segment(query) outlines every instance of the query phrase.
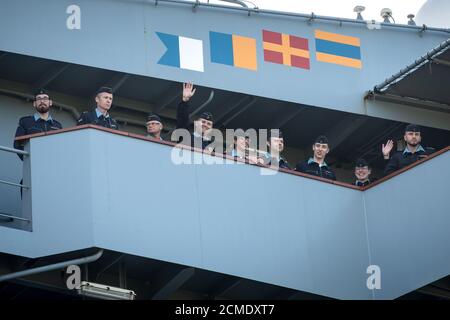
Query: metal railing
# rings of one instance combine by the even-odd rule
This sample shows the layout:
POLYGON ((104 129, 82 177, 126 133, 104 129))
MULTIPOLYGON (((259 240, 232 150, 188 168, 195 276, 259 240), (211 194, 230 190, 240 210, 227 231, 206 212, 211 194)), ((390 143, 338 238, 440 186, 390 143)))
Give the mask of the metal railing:
MULTIPOLYGON (((313 13, 307 14, 274 10, 244 7, 242 6, 231 6, 224 4, 216 4, 204 2, 200 2, 199 0, 188 1, 184 0, 153 0, 147 2, 150 4, 157 5, 161 3, 176 4, 190 6, 194 8, 203 7, 222 9, 232 11, 245 12, 249 15, 254 14, 274 16, 289 17, 298 18, 310 23, 314 21, 327 21, 333 23, 339 23, 339 25, 346 24, 359 25, 367 27, 368 23, 372 23, 372 21, 333 17, 317 15, 313 13)), ((416 31, 421 34, 426 31, 449 33, 450 33, 450 29, 444 28, 431 27, 424 25, 420 26, 416 25, 409 25, 390 23, 379 22, 380 26, 391 29, 403 29, 416 31)), ((232 2, 238 4, 237 2, 229 1, 224 2, 232 2)), ((130 1, 137 1, 135 0, 127 0, 130 1)))
POLYGON ((3 180, 0 180, 0 183, 3 184, 19 187, 24 188, 22 189, 27 189, 31 188, 28 186, 24 186, 26 185, 11 182, 3 180))
POLYGON ((0 213, 0 218, 5 219, 7 223, 8 222, 11 222, 15 220, 22 221, 30 222, 30 220, 28 219, 23 218, 19 217, 4 213, 0 213))
POLYGON ((101 257, 103 253, 103 251, 101 248, 96 254, 89 256, 85 257, 57 263, 40 267, 25 270, 4 275, 0 275, 0 282, 22 277, 28 276, 40 273, 51 271, 65 268, 71 265, 80 265, 85 264, 96 261, 101 257))
POLYGON ((7 147, 3 146, 0 146, 0 150, 3 151, 14 153, 27 156, 29 155, 29 153, 25 151, 17 149, 7 147))
MULTIPOLYGON (((20 221, 31 222, 29 221, 31 220, 20 217, 9 214, 8 213, 0 212, 0 221, 7 222, 20 221)), ((29 153, 25 151, 17 149, 6 147, 4 146, 0 146, 0 151, 2 151, 19 154, 17 155, 29 156, 29 153)), ((31 188, 20 183, 16 183, 9 181, 4 180, 0 180, 0 184, 3 184, 11 186, 18 187, 25 189, 29 189, 31 188)))

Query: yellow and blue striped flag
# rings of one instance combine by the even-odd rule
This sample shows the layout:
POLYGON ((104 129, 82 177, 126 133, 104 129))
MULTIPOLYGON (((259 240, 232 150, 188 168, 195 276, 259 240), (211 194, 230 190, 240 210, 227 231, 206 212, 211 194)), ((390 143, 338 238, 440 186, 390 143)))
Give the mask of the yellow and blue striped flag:
POLYGON ((316 56, 317 61, 336 64, 361 69, 362 65, 360 45, 360 38, 332 33, 319 30, 315 30, 316 56))

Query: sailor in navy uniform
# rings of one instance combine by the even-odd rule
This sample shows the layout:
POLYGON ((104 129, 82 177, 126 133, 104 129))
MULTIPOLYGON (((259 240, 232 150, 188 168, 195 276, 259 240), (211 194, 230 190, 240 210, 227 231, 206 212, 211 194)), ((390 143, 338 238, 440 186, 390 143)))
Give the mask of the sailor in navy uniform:
MULTIPOLYGON (((20 118, 18 126, 15 135, 15 137, 44 132, 55 130, 62 129, 61 123, 56 120, 50 115, 49 110, 52 105, 52 100, 51 100, 47 91, 43 89, 39 89, 39 90, 35 92, 34 98, 33 105, 37 112, 33 115, 20 118)), ((16 149, 23 150, 23 147, 20 141, 14 141, 14 148, 16 149)), ((19 154, 19 158, 23 160, 23 156, 19 154)))
POLYGON ((325 161, 325 158, 328 153, 330 149, 329 144, 327 137, 322 135, 317 137, 312 147, 314 154, 314 156, 308 160, 297 164, 296 171, 328 179, 333 180, 337 180, 334 171, 329 167, 325 161))
POLYGON ((264 163, 268 165, 278 165, 279 168, 291 169, 289 164, 285 158, 281 154, 284 149, 284 142, 283 133, 279 129, 277 135, 269 129, 268 140, 267 144, 269 148, 269 152, 266 152, 264 156, 264 163))
POLYGON ((97 106, 94 110, 90 111, 83 112, 77 122, 78 125, 91 124, 102 126, 106 128, 118 129, 117 123, 108 113, 112 105, 113 97, 112 89, 107 87, 101 87, 96 93, 95 101, 97 106))
POLYGON ((424 148, 421 144, 421 129, 418 125, 410 124, 405 127, 404 139, 406 143, 406 146, 404 150, 395 152, 388 162, 385 169, 384 174, 385 176, 400 169, 409 165, 419 160, 427 157, 434 152, 434 148, 424 148))
POLYGON ((152 113, 148 115, 146 124, 147 136, 147 137, 152 138, 158 140, 163 140, 162 136, 161 138, 161 133, 163 129, 163 125, 159 116, 153 113, 152 113))
POLYGON ((372 182, 370 178, 371 170, 366 160, 362 158, 361 158, 356 161, 355 170, 355 175, 356 179, 355 184, 356 186, 363 187, 368 185, 372 182))
MULTIPOLYGON (((202 112, 194 121, 194 129, 190 130, 191 126, 189 119, 190 110, 190 106, 188 102, 195 93, 196 89, 194 89, 192 83, 183 83, 183 91, 182 100, 179 104, 177 110, 177 129, 185 129, 190 131, 190 142, 191 146, 199 148, 211 152, 213 148, 207 147, 215 141, 210 135, 213 128, 213 115, 207 111, 202 112)), ((180 143, 186 144, 185 140, 180 143)))

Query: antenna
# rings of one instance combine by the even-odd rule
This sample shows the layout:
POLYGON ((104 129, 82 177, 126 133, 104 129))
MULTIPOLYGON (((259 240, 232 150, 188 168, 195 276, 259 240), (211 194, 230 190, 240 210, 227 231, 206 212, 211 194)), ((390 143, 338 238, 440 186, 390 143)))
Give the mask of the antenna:
POLYGON ((415 21, 414 20, 415 15, 413 14, 408 14, 407 16, 408 20, 409 18, 408 25, 416 25, 415 21))
POLYGON ((380 13, 381 17, 384 19, 384 23, 391 23, 390 18, 392 18, 392 19, 395 24, 395 20, 392 15, 392 10, 389 8, 383 8, 380 13))
POLYGON ((355 19, 360 20, 364 20, 361 14, 365 9, 365 7, 363 6, 359 6, 359 5, 354 7, 353 11, 357 13, 357 18, 355 19))

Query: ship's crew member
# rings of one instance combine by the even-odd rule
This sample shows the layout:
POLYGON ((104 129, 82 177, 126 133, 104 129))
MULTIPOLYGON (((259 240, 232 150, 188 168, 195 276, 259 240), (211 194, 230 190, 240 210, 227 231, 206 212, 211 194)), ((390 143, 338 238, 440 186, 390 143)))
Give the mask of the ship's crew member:
POLYGON ((384 174, 387 175, 411 164, 421 159, 425 158, 429 155, 434 152, 434 148, 426 148, 422 147, 421 142, 421 129, 418 125, 412 124, 406 125, 404 136, 404 141, 406 142, 406 146, 404 150, 395 152, 389 160, 385 168, 384 174))
POLYGON ((242 131, 236 129, 234 137, 234 146, 230 153, 230 155, 236 159, 240 159, 245 161, 247 163, 255 164, 259 163, 260 164, 264 164, 264 159, 258 156, 257 150, 253 150, 251 153, 250 144, 250 137, 246 136, 242 131))
POLYGON ((325 161, 325 156, 330 152, 329 143, 327 137, 320 135, 315 140, 312 148, 314 155, 306 161, 298 163, 296 167, 296 171, 328 179, 333 180, 337 180, 334 171, 329 167, 325 161))
POLYGON ((268 165, 275 165, 277 164, 279 168, 291 169, 289 164, 285 158, 281 154, 284 149, 284 141, 283 134, 280 129, 277 134, 271 130, 269 130, 268 137, 267 145, 269 150, 265 155, 264 163, 268 165))
POLYGON ((163 140, 162 136, 161 138, 161 133, 163 129, 163 125, 159 116, 153 113, 152 113, 148 115, 146 124, 147 136, 148 137, 159 140, 163 140))
POLYGON ((356 186, 363 187, 368 185, 372 182, 370 178, 371 173, 371 169, 369 165, 365 159, 361 158, 356 161, 355 170, 355 175, 356 179, 355 184, 356 186))
MULTIPOLYGON (((34 96, 33 105, 36 111, 33 116, 28 116, 20 118, 18 126, 14 137, 50 131, 53 130, 62 129, 61 123, 56 120, 50 115, 49 111, 52 105, 52 101, 47 91, 43 89, 40 89, 35 92, 34 96)), ((17 149, 23 150, 23 147, 20 141, 14 141, 14 148, 17 149)), ((23 160, 23 156, 19 154, 19 158, 23 160)))
POLYGON ((235 131, 234 142, 234 146, 230 153, 231 156, 237 159, 245 160, 248 158, 249 142, 249 137, 244 135, 244 134, 237 131, 236 133, 235 131))
MULTIPOLYGON (((190 143, 192 147, 196 147, 201 148, 204 150, 213 142, 213 138, 211 136, 211 132, 213 128, 213 117, 211 113, 207 111, 203 111, 194 121, 194 126, 193 131, 190 132, 190 143)), ((196 89, 194 88, 192 83, 183 83, 183 89, 182 100, 179 104, 177 110, 177 129, 184 129, 188 130, 192 128, 189 120, 190 107, 188 101, 194 96, 196 89)), ((180 142, 185 144, 187 143, 182 141, 180 142)))
POLYGON ((95 110, 83 112, 78 120, 78 125, 88 124, 92 124, 102 126, 108 128, 114 129, 118 129, 117 123, 108 113, 111 107, 113 99, 113 93, 111 88, 105 87, 101 87, 96 93, 95 98, 96 106, 95 110))

